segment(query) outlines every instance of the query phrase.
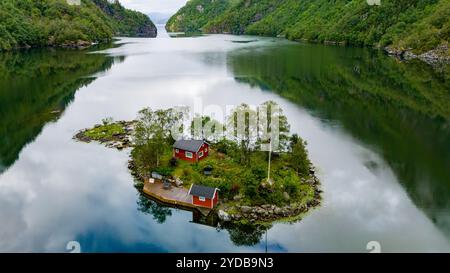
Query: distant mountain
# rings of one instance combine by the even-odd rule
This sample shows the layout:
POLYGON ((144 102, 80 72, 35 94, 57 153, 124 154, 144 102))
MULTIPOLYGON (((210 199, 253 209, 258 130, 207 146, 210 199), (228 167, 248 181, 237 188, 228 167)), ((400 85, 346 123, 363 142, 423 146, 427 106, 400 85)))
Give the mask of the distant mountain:
POLYGON ((157 33, 156 27, 150 19, 144 14, 126 9, 117 1, 105 0, 87 0, 73 1, 59 0, 20 1, 16 0, 0 0, 0 50, 6 50, 24 47, 56 46, 71 47, 87 46, 94 42, 110 41, 113 36, 155 37, 157 33))
POLYGON ((165 25, 170 18, 173 14, 169 13, 153 12, 151 13, 148 14, 148 15, 155 24, 160 25, 165 25))
POLYGON ((168 21, 167 29, 173 31, 202 31, 208 33, 222 33, 245 34, 272 36, 282 36, 292 40, 305 40, 317 42, 375 46, 380 47, 388 47, 395 54, 407 51, 417 54, 438 51, 450 60, 449 40, 450 32, 450 0, 393 0, 389 1, 341 0, 332 1, 328 0, 191 0, 168 21))

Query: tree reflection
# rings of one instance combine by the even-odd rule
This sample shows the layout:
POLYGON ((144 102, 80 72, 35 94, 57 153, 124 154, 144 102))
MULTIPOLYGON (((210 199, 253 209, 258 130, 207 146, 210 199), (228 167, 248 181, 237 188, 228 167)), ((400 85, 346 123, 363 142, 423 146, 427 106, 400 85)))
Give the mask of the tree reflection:
POLYGON ((170 208, 160 204, 150 199, 142 193, 140 193, 137 202, 138 206, 138 210, 144 213, 145 214, 152 215, 154 220, 155 220, 160 224, 164 223, 167 219, 168 217, 172 215, 172 212, 170 208))
MULTIPOLYGON (((84 51, 52 49, 35 49, 25 51, 5 52, 0 54, 0 174, 16 161, 22 148, 37 137, 46 123, 57 120, 74 97, 75 92, 81 87, 89 85, 95 78, 94 74, 110 69, 116 61, 123 61, 123 58, 114 58, 101 54, 88 54, 84 51)), ((104 47, 98 47, 90 50, 102 49, 104 47)))
POLYGON ((265 226, 256 224, 246 223, 242 223, 238 224, 232 223, 234 224, 228 224, 223 227, 228 231, 230 236, 230 240, 237 246, 253 246, 257 244, 261 241, 262 237, 266 231, 272 227, 270 226, 265 226))
MULTIPOLYGON (((450 223, 444 211, 450 210, 450 83, 449 65, 438 71, 421 62, 400 62, 377 51, 357 48, 345 48, 294 44, 290 46, 251 51, 245 50, 230 53, 227 62, 237 81, 264 90, 271 90, 301 106, 323 121, 338 124, 352 136, 375 151, 388 163, 411 198, 418 207, 422 208, 437 225, 450 236, 450 223)), ((376 166, 367 161, 367 168, 376 173, 376 166)))

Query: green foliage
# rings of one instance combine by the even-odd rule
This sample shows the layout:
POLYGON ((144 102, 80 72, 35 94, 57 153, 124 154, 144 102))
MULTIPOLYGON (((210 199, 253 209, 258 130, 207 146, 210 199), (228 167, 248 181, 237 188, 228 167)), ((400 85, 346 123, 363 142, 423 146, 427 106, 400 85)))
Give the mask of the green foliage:
MULTIPOLYGON (((281 205, 293 202, 304 204, 314 199, 314 191, 313 186, 302 182, 302 178, 309 178, 309 169, 299 172, 291 166, 290 161, 291 156, 289 151, 273 158, 272 163, 271 179, 275 182, 272 186, 267 183, 267 170, 268 166, 267 157, 267 152, 252 151, 249 155, 250 163, 248 167, 243 168, 240 162, 240 153, 230 153, 229 150, 239 149, 233 145, 231 141, 223 141, 213 145, 209 157, 195 164, 180 161, 173 174, 188 184, 194 183, 219 188, 220 192, 221 198, 233 199, 237 195, 243 196, 242 202, 251 205, 274 204, 281 205), (204 175, 203 171, 206 166, 211 166, 213 169, 211 177, 204 175), (227 151, 227 154, 219 152, 215 148, 227 151), (285 198, 284 191, 290 196, 290 200, 285 198)), ((309 166, 309 161, 307 158, 305 164, 309 166)))
POLYGON ((201 116, 197 115, 192 119, 190 126, 190 132, 192 139, 204 139, 210 142, 215 142, 223 138, 224 127, 219 121, 215 120, 208 116, 201 116))
MULTIPOLYGON (((277 155, 272 157, 272 177, 273 184, 267 183, 268 157, 268 152, 260 151, 259 145, 264 129, 257 125, 259 119, 266 118, 268 122, 263 124, 267 132, 273 133, 271 125, 275 118, 280 119, 281 134, 286 138, 290 127, 282 110, 275 102, 269 101, 259 106, 257 111, 253 110, 246 104, 242 104, 233 110, 227 120, 230 139, 222 139, 211 146, 208 157, 194 164, 185 161, 173 159, 172 155, 171 128, 183 120, 184 112, 171 109, 154 111, 148 108, 140 111, 135 130, 135 146, 131 154, 136 167, 142 176, 148 176, 151 171, 156 171, 162 175, 180 178, 186 185, 197 184, 219 188, 223 198, 231 199, 240 194, 244 196, 244 202, 252 205, 269 204, 283 204, 293 202, 303 204, 311 200, 315 197, 308 193, 313 190, 311 185, 303 185, 300 177, 310 177, 308 170, 297 168, 297 165, 290 166, 291 154, 289 150, 279 150, 277 155), (206 167, 212 168, 212 174, 207 176, 204 172, 206 167), (289 198, 284 197, 288 194, 289 198)), ((294 138, 301 147, 303 154, 295 160, 295 164, 309 166, 309 162, 303 142, 298 136, 294 138)), ((212 121, 209 117, 196 116, 192 123, 199 122, 200 129, 212 121)), ((296 156, 300 153, 295 148, 296 156)), ((193 123, 189 129, 192 133, 193 123)))
POLYGON ((291 139, 291 152, 289 155, 289 161, 292 167, 299 173, 307 173, 309 169, 310 163, 308 158, 308 154, 306 148, 306 143, 297 135, 293 135, 291 139))
POLYGON ((94 140, 102 140, 104 141, 109 139, 113 139, 113 136, 119 134, 124 134, 125 132, 124 128, 119 124, 112 124, 108 123, 101 126, 87 130, 85 133, 86 136, 94 140))
POLYGON ((139 112, 138 120, 136 125, 134 137, 135 147, 132 152, 132 157, 136 165, 144 174, 148 174, 152 169, 159 167, 163 156, 169 151, 173 140, 171 136, 171 130, 174 124, 178 123, 182 118, 182 113, 176 111, 172 109, 154 111, 148 107, 139 112))
POLYGON ((166 25, 167 30, 171 32, 199 32, 204 25, 210 20, 220 15, 231 6, 233 1, 223 0, 191 0, 187 2, 185 7, 184 7, 173 16, 169 20, 166 25))
POLYGON ((82 5, 68 5, 67 0, 1 0, 0 5, 0 50, 8 50, 20 47, 61 46, 67 46, 80 41, 89 42, 102 42, 111 39, 113 35, 140 36, 147 34, 152 30, 156 32, 154 25, 146 15, 133 11, 127 10, 118 3, 111 4, 106 0, 82 0, 82 5))
POLYGON ((171 28, 186 31, 188 25, 190 31, 201 31, 213 33, 251 34, 255 35, 276 36, 281 35, 293 40, 303 39, 320 42, 330 41, 358 45, 385 46, 389 45, 399 49, 411 48, 418 54, 434 48, 439 45, 448 43, 450 31, 450 2, 446 0, 404 0, 382 1, 380 6, 369 6, 366 1, 358 0, 338 0, 334 1, 324 0, 250 0, 228 1, 228 5, 223 4, 219 7, 216 3, 209 1, 196 1, 192 0, 171 19, 171 28), (199 2, 215 16, 209 16, 207 20, 195 20, 196 8, 199 2))
POLYGON ((173 167, 169 166, 161 166, 159 167, 154 169, 153 171, 154 171, 163 176, 168 176, 172 175, 173 171, 174 171, 173 167))
MULTIPOLYGON (((449 207, 450 179, 448 164, 450 160, 450 126, 450 80, 449 73, 444 71, 438 72, 422 62, 399 62, 395 59, 387 57, 381 52, 363 48, 340 48, 316 45, 303 45, 292 44, 275 47, 269 46, 254 50, 248 50, 231 54, 227 60, 228 66, 239 82, 258 89, 271 90, 306 110, 323 123, 334 130, 346 132, 362 145, 376 151, 395 173, 401 183, 411 195, 412 200, 428 214, 430 218, 439 218, 436 212, 449 207), (423 182, 423 177, 428 177, 429 187, 426 194, 418 190, 423 182), (412 171, 420 169, 419 173, 412 171)), ((364 160, 367 168, 375 172, 384 167, 368 158, 364 160)), ((336 160, 344 160, 338 153, 329 156, 336 160)), ((301 183, 299 192, 311 194, 301 183)), ((311 138, 319 144, 328 140, 321 138, 311 138)), ((310 126, 303 124, 306 129, 310 126)))

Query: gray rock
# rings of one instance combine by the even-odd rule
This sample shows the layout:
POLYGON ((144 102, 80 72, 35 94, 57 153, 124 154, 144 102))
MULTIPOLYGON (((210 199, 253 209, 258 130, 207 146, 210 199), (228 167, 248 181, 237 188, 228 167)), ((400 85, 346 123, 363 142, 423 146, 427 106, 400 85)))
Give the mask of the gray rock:
POLYGON ((230 215, 226 212, 222 210, 219 210, 218 215, 219 219, 226 222, 230 221, 231 219, 230 215))
POLYGON ((288 193, 287 192, 283 192, 283 196, 286 200, 290 200, 290 197, 288 193))
POLYGON ((417 58, 417 55, 414 54, 410 51, 405 51, 404 55, 403 56, 405 60, 411 60, 417 58))
POLYGON ((315 183, 315 182, 314 178, 310 178, 306 180, 306 184, 307 183, 311 185, 314 185, 315 183))
POLYGON ((240 201, 242 198, 242 196, 240 195, 236 195, 232 198, 236 201, 240 201))
POLYGON ((241 212, 246 213, 250 213, 248 212, 252 211, 252 208, 248 206, 241 206, 240 208, 241 212))

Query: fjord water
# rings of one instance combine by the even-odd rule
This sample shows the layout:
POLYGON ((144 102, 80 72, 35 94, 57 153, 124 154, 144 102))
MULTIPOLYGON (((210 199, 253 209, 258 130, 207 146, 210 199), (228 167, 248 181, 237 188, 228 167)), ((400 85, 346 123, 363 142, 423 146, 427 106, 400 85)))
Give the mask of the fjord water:
POLYGON ((85 51, 37 50, 0 54, 0 220, 0 251, 29 252, 67 252, 66 245, 69 241, 79 241, 83 252, 195 252, 242 251, 263 252, 267 248, 269 252, 351 251, 365 252, 368 241, 379 241, 382 251, 450 251, 450 83, 447 72, 436 71, 421 63, 403 63, 370 49, 333 47, 293 43, 281 39, 215 35, 191 38, 120 39, 115 47, 85 51), (323 204, 296 223, 277 223, 265 234, 256 231, 228 230, 197 224, 191 212, 164 207, 147 199, 136 190, 133 179, 127 170, 128 152, 109 149, 97 144, 78 143, 71 138, 80 129, 92 126, 108 116, 121 121, 135 118, 137 111, 148 106, 155 109, 184 105, 193 106, 196 99, 201 99, 204 107, 211 105, 225 106, 246 103, 254 105, 272 99, 282 106, 292 126, 291 131, 300 135, 307 141, 311 159, 318 168, 324 194, 323 204))

